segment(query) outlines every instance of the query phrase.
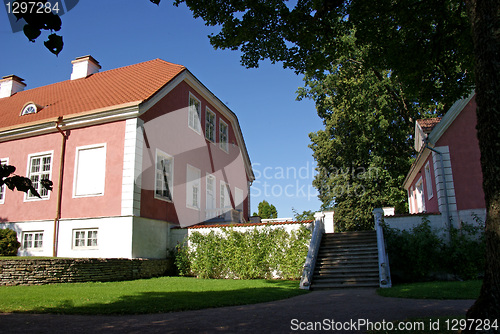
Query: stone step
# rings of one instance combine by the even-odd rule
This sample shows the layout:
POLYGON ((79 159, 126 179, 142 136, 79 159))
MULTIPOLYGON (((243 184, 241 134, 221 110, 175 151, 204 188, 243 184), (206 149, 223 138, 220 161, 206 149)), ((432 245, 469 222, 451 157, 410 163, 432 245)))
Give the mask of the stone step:
POLYGON ((377 247, 358 247, 354 248, 320 248, 320 250, 318 254, 319 256, 324 255, 334 256, 339 255, 339 256, 348 254, 360 256, 364 255, 377 254, 378 256, 378 251, 377 247))
POLYGON ((379 272, 378 266, 363 267, 357 266, 344 266, 340 267, 324 268, 319 268, 314 271, 314 275, 333 275, 340 274, 338 275, 359 274, 371 274, 375 273, 377 276, 379 272))
POLYGON ((377 281, 373 281, 375 282, 353 283, 314 283, 314 281, 311 285, 311 289, 314 290, 337 289, 348 288, 353 288, 374 287, 379 287, 379 282, 377 281))

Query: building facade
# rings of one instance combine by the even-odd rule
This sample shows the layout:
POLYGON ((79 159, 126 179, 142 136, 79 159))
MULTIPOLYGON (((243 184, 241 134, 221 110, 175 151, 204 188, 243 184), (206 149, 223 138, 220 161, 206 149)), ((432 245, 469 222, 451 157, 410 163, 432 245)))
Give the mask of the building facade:
POLYGON ((0 110, 4 116, 0 121, 0 161, 17 167, 16 174, 29 177, 42 198, 20 192, 13 192, 2 188, 0 201, 1 217, 0 228, 10 228, 15 230, 21 243, 20 255, 75 257, 163 258, 178 240, 171 227, 184 227, 208 221, 237 222, 248 220, 250 186, 254 178, 248 154, 236 115, 183 66, 169 63, 159 59, 101 72, 99 63, 89 55, 73 60, 73 70, 70 80, 28 90, 22 79, 16 76, 8 76, 0 81, 0 110), (41 188, 40 179, 51 179, 54 185, 52 192, 41 188))
POLYGON ((475 214, 484 219, 486 210, 482 182, 482 172, 480 162, 480 154, 476 131, 476 109, 475 94, 471 93, 468 97, 456 102, 442 118, 423 119, 416 122, 415 133, 415 148, 419 153, 404 182, 404 186, 408 193, 409 214, 424 213, 438 213, 443 215, 444 219, 456 224, 463 222, 473 222, 475 214))

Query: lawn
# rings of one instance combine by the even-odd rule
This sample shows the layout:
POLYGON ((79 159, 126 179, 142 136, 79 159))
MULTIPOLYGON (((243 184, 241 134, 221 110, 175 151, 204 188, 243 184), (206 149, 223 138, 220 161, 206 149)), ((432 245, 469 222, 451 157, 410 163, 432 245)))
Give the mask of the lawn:
POLYGON ((477 299, 479 295, 480 289, 482 284, 482 280, 472 280, 470 281, 431 282, 413 283, 396 285, 391 288, 379 289, 377 291, 379 295, 387 297, 426 299, 477 299))
POLYGON ((90 283, 72 283, 32 286, 0 286, 0 312, 58 313, 63 314, 133 314, 158 313, 258 303, 288 298, 308 292, 298 288, 300 281, 262 280, 210 280, 182 277, 162 277, 156 278, 122 282, 90 283))

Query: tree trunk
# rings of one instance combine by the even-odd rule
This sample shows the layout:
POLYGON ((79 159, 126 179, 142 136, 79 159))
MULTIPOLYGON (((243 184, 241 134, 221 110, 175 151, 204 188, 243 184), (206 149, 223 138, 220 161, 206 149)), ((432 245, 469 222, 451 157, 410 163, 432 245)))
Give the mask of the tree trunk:
MULTIPOLYGON (((474 42, 477 110, 477 131, 481 155, 481 163, 483 175, 483 186, 485 197, 487 214, 486 221, 486 261, 485 276, 479 297, 467 313, 467 319, 488 319, 492 321, 496 319, 500 327, 500 170, 500 32, 500 0, 467 0, 474 42)), ((491 328, 487 333, 500 333, 500 328, 491 328)), ((470 333, 477 332, 475 327, 463 333, 470 333)))

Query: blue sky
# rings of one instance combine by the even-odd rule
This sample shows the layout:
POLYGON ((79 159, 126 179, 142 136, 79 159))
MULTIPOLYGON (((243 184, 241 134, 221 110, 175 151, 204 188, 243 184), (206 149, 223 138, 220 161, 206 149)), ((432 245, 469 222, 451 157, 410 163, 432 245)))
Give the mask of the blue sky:
POLYGON ((207 37, 211 33, 217 33, 217 27, 207 27, 201 19, 195 19, 185 5, 174 7, 171 1, 163 0, 159 7, 146 0, 108 0, 104 1, 80 1, 76 7, 62 16, 63 25, 61 32, 65 43, 63 51, 56 57, 42 45, 48 34, 44 31, 35 43, 30 43, 22 32, 12 33, 5 9, 0 12, 0 35, 1 47, 0 76, 15 74, 24 79, 29 89, 69 79, 72 71, 71 61, 77 57, 90 54, 99 61, 103 71, 157 58, 184 65, 238 116, 255 174, 257 178, 253 185, 251 194, 252 212, 256 212, 258 203, 265 199, 276 206, 280 217, 293 217, 292 206, 299 212, 306 210, 319 210, 320 204, 312 184, 314 166, 308 133, 324 128, 311 100, 296 101, 296 90, 303 85, 302 77, 282 68, 282 64, 272 64, 266 61, 257 69, 247 69, 240 65, 240 51, 214 50, 207 37))

